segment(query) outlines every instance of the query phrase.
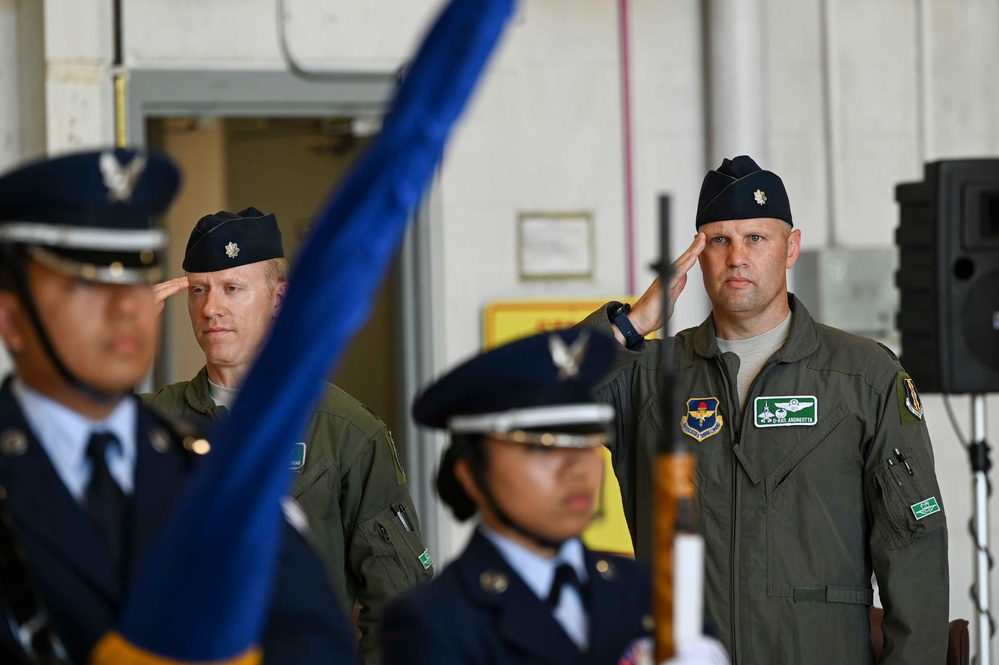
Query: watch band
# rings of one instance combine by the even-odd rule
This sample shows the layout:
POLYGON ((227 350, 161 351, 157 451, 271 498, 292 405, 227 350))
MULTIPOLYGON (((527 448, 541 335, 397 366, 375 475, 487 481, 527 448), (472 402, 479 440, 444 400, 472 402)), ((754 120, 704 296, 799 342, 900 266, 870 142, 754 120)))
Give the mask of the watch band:
POLYGON ((606 311, 609 319, 618 329, 623 335, 625 339, 625 346, 630 350, 638 350, 644 346, 644 338, 637 331, 627 315, 631 311, 631 306, 620 302, 614 301, 609 304, 606 311))

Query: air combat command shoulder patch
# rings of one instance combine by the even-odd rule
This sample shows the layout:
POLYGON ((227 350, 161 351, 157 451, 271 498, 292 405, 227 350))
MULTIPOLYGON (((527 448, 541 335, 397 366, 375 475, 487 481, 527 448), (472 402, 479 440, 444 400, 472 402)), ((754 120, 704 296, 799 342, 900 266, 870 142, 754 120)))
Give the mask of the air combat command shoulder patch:
POLYGON ((919 395, 911 378, 907 373, 902 372, 897 375, 896 381, 897 393, 901 424, 917 424, 923 422, 924 412, 923 406, 919 395))
POLYGON ((724 425, 723 417, 718 413, 719 401, 715 396, 707 398, 692 398, 687 400, 687 415, 681 419, 681 428, 684 433, 700 442, 718 433, 724 425))

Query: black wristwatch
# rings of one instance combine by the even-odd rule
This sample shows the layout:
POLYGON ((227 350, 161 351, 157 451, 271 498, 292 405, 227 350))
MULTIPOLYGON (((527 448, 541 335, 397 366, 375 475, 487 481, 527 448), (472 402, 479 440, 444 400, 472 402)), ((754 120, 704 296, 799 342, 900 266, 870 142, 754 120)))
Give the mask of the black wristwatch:
POLYGON ((614 301, 609 304, 606 309, 608 318, 618 329, 624 335, 626 348, 630 350, 637 350, 642 348, 644 344, 644 338, 640 335, 631 322, 627 315, 631 311, 631 306, 620 302, 614 301))

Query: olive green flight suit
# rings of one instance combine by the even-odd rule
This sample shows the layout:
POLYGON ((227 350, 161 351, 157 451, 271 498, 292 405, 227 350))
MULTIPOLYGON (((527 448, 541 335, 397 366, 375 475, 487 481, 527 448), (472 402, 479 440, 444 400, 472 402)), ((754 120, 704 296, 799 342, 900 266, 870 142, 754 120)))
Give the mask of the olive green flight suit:
MULTIPOLYGON (((651 459, 663 433, 682 439, 695 454, 701 530, 706 544, 705 615, 737 665, 861 664, 874 662, 868 621, 872 600, 871 573, 876 574, 885 611, 883 663, 936 665, 945 661, 949 604, 946 520, 919 396, 894 354, 876 343, 815 322, 801 303, 788 296, 793 316, 788 338, 754 378, 742 413, 737 388, 738 356, 719 352, 712 318, 666 342, 681 409, 674 422, 663 423, 659 387, 662 341, 647 342, 639 353, 622 349, 619 365, 597 390, 598 396, 615 407, 618 415, 612 458, 638 556, 651 556, 651 459)), ((612 333, 604 310, 597 311, 583 323, 612 333)))
MULTIPOLYGON (((298 475, 292 489, 292 496, 307 516, 314 538, 314 545, 327 570, 334 588, 341 594, 348 617, 357 601, 361 607, 358 623, 362 634, 358 653, 366 664, 380 663, 377 632, 382 610, 392 598, 433 577, 431 558, 422 540, 419 523, 392 438, 385 424, 359 402, 332 384, 315 409, 303 443, 298 445, 290 465, 298 475)), ((227 411, 213 402, 205 367, 191 381, 172 384, 153 394, 142 395, 147 404, 165 413, 189 419, 221 419, 227 411)))

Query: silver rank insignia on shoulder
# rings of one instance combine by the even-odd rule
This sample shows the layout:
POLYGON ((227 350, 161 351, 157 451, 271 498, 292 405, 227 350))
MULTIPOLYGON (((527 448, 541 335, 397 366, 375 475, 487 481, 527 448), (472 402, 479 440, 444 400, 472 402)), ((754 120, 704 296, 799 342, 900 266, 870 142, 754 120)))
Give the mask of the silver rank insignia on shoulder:
POLYGON ((127 166, 121 165, 113 152, 108 151, 101 154, 99 160, 99 166, 102 176, 104 185, 108 188, 108 200, 114 202, 128 202, 131 198, 133 190, 145 168, 147 161, 146 156, 142 153, 137 153, 127 166))
POLYGON ((237 243, 233 242, 229 242, 225 247, 225 251, 228 258, 233 259, 237 257, 240 251, 237 243))
POLYGON ((765 204, 767 200, 766 194, 761 190, 757 189, 754 193, 754 198, 757 204, 761 206, 765 204))
POLYGON ((576 377, 579 372, 579 366, 589 342, 589 330, 582 330, 572 345, 566 345, 559 335, 551 334, 548 338, 549 349, 553 362, 559 371, 558 376, 559 380, 564 380, 576 377))
POLYGON ((482 589, 487 592, 493 594, 500 594, 506 591, 508 587, 508 579, 504 573, 490 569, 482 573, 479 579, 482 589))

